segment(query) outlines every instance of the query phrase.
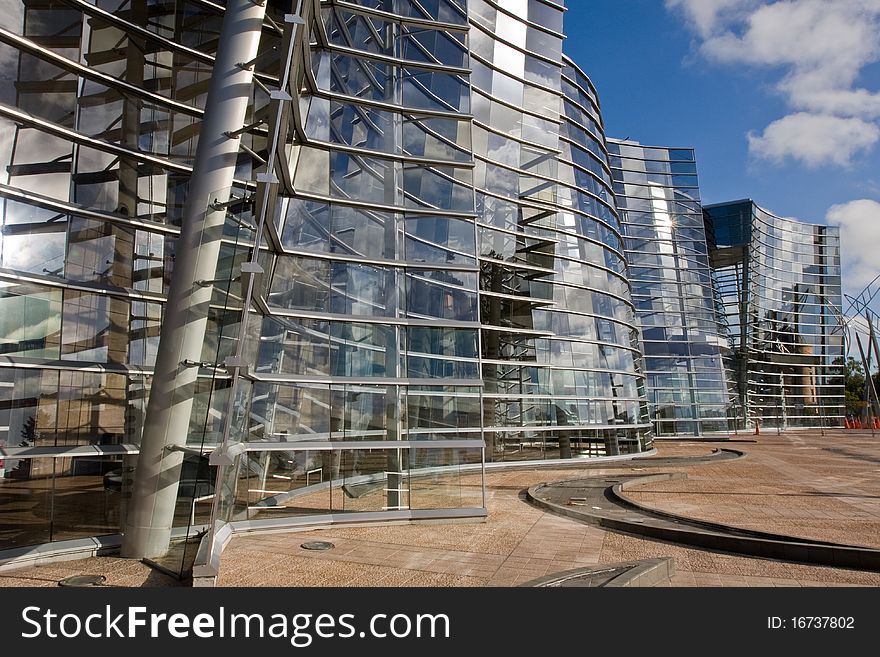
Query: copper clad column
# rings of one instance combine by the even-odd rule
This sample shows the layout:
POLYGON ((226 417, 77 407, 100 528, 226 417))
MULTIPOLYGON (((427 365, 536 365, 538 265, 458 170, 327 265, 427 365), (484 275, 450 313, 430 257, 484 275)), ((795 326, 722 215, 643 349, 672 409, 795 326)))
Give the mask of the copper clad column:
POLYGON ((257 56, 266 5, 246 0, 228 0, 215 63, 206 103, 193 172, 184 209, 181 235, 177 243, 174 269, 160 337, 160 346, 146 414, 140 451, 125 530, 122 555, 131 558, 157 557, 166 553, 169 545, 183 457, 182 453, 167 448, 186 444, 198 368, 187 364, 200 362, 207 324, 207 312, 213 289, 211 285, 197 285, 195 281, 209 281, 215 278, 226 209, 210 210, 209 203, 227 201, 234 178, 240 138, 226 135, 236 133, 244 124, 251 94, 253 73, 246 64, 257 56))

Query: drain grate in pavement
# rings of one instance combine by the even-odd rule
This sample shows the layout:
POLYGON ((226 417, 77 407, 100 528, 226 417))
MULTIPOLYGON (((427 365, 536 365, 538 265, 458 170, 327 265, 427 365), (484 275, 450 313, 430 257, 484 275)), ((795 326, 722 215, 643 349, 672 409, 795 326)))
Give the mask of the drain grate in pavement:
POLYGON ((334 548, 335 546, 333 543, 324 541, 313 541, 301 544, 301 548, 306 550, 317 551, 329 550, 334 548))
POLYGON ((106 577, 103 575, 77 575, 65 578, 59 581, 57 585, 64 587, 80 587, 101 586, 106 581, 106 577))

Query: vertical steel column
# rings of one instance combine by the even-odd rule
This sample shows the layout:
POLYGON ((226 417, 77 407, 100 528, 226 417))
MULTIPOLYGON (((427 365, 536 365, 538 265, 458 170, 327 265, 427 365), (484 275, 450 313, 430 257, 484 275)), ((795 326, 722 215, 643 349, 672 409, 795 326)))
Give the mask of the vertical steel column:
POLYGON ((148 404, 122 550, 123 556, 133 558, 156 557, 166 553, 170 542, 183 455, 167 448, 186 443, 198 370, 187 362, 200 362, 207 325, 207 313, 214 286, 201 286, 195 281, 211 281, 215 276, 226 209, 211 209, 212 201, 227 202, 234 179, 240 136, 229 136, 244 125, 252 89, 253 71, 249 64, 257 55, 266 7, 264 2, 248 0, 228 0, 226 6, 193 169, 184 210, 181 234, 177 242, 175 264, 160 337, 160 346, 148 404))
MULTIPOLYGON (((872 320, 870 312, 866 311, 866 319, 868 323, 869 329, 870 346, 872 346, 879 363, 880 363, 880 346, 877 339, 874 323, 872 320)), ((874 399, 878 403, 877 412, 877 416, 880 416, 880 401, 874 381, 873 376, 867 369, 866 371, 866 379, 870 384, 874 399)), ((870 348, 869 349, 869 360, 870 358, 870 348)))
POLYGON ((874 414, 876 409, 880 409, 880 400, 878 400, 876 388, 874 386, 873 379, 870 374, 871 342, 868 342, 868 353, 866 357, 859 334, 855 333, 856 343, 859 351, 865 374, 865 385, 864 383, 866 404, 865 413, 865 419, 868 420, 870 415, 874 414))
MULTIPOLYGON (((388 510, 399 510, 410 507, 409 492, 404 490, 404 484, 410 480, 404 473, 404 465, 410 466, 409 457, 404 464, 402 449, 386 450, 386 506, 388 510)), ((405 403, 400 385, 386 386, 386 440, 390 442, 400 441, 402 437, 403 404, 405 403)), ((398 323, 389 328, 390 338, 386 341, 385 352, 386 377, 401 378, 401 358, 403 350, 404 330, 398 323)), ((405 274, 394 267, 388 267, 386 275, 385 301, 390 316, 397 318, 401 317, 400 298, 400 289, 406 285, 405 274)), ((403 165, 392 160, 384 173, 384 203, 394 206, 403 205, 401 191, 402 187, 403 165)), ((398 62, 389 62, 386 66, 386 77, 384 93, 384 101, 395 106, 402 104, 401 71, 398 62)), ((393 261, 401 258, 397 221, 398 213, 393 213, 385 226, 385 257, 393 261)), ((396 154, 401 152, 403 123, 402 114, 398 111, 391 113, 391 128, 385 136, 386 144, 390 151, 396 154)), ((394 58, 401 55, 396 44, 400 28, 397 23, 389 21, 384 33, 385 40, 384 52, 394 58)), ((394 3, 390 0, 385 0, 381 8, 390 13, 394 13, 394 3)))

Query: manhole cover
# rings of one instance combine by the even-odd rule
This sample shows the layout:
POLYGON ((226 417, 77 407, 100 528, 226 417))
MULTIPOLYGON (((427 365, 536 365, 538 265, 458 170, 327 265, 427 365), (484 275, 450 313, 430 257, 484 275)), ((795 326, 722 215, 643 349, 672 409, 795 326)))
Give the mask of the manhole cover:
POLYGON ((100 586, 106 581, 106 577, 102 575, 79 575, 65 578, 59 581, 57 585, 64 587, 79 587, 100 586))
POLYGON ((308 550, 328 550, 334 548, 335 546, 333 543, 324 541, 316 541, 312 542, 308 542, 301 544, 301 548, 308 550))

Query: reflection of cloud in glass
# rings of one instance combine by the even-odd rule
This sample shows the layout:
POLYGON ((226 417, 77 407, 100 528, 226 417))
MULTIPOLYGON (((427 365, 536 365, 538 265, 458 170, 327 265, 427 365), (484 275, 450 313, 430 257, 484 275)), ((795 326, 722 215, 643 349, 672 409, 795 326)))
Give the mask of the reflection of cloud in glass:
MULTIPOLYGON (((18 51, 10 46, 0 43, 0 102, 9 105, 15 105, 16 90, 14 84, 18 68, 18 51)), ((4 27, 16 32, 21 21, 20 12, 23 3, 10 0, 0 0, 0 27, 4 27)), ((5 174, 6 167, 9 163, 14 128, 13 124, 0 120, 0 166, 5 174)))
MULTIPOLYGON (((21 33, 22 19, 22 12, 25 4, 19 0, 0 0, 0 26, 17 33, 21 33)), ((0 63, 5 64, 6 62, 0 59, 0 63)), ((7 69, 0 69, 4 71, 7 69)))
POLYGON ((24 341, 31 341, 44 339, 60 331, 61 323, 60 313, 61 307, 61 291, 50 291, 23 296, 18 294, 19 286, 12 284, 5 284, 0 289, 0 342, 7 345, 24 341))
MULTIPOLYGON (((60 330, 60 318, 56 315, 41 318, 40 320, 27 326, 21 325, 10 327, 6 330, 5 322, 0 324, 4 329, 0 335, 0 341, 5 342, 15 342, 45 337, 52 335, 60 330)), ((6 299, 0 299, 0 307, 6 315, 7 309, 5 303, 6 299)))
MULTIPOLYGON (((53 160, 60 161, 69 156, 72 150, 72 143, 59 137, 46 134, 32 128, 16 128, 13 123, 5 119, 0 119, 0 145, 7 149, 1 157, 8 157, 12 158, 8 164, 33 164, 49 162, 53 160), (13 154, 12 143, 13 136, 15 140, 15 148, 13 154)), ((24 175, 10 176, 7 182, 20 189, 65 201, 69 200, 70 190, 70 173, 42 173, 34 175, 24 175)), ((7 164, 0 159, 0 165, 7 164)))
POLYGON ((2 247, 2 267, 37 273, 61 275, 63 273, 65 236, 62 231, 61 233, 40 235, 38 239, 27 235, 6 235, 0 236, 2 247))

